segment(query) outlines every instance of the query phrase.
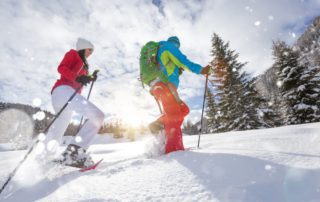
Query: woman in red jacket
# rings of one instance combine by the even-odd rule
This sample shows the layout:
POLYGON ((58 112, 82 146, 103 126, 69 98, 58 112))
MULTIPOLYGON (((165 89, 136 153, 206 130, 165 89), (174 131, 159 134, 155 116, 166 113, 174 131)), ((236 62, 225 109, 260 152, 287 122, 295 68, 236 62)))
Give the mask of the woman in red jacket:
MULTIPOLYGON (((87 119, 72 142, 68 145, 66 149, 62 154, 61 163, 77 167, 83 167, 91 165, 93 162, 91 158, 86 153, 91 141, 102 125, 104 118, 104 113, 92 103, 80 94, 81 89, 79 92, 72 100, 63 111, 50 128, 44 141, 42 142, 45 147, 45 156, 53 156, 56 152, 58 147, 62 141, 62 137, 67 128, 72 116, 73 111, 81 115, 87 119)), ((82 38, 78 38, 76 45, 76 50, 72 49, 66 53, 63 59, 58 67, 58 71, 61 75, 54 85, 51 92, 52 96, 52 103, 56 113, 61 110, 72 94, 74 94, 76 89, 91 82, 96 80, 96 76, 95 79, 88 75, 89 66, 87 60, 88 57, 92 54, 94 47, 91 42, 82 38)))

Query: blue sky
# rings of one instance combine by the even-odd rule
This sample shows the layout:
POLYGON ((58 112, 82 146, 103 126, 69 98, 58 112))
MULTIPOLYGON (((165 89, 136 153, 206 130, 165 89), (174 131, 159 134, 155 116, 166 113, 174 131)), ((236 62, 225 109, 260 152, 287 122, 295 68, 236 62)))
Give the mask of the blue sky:
MULTIPOLYGON (((101 70, 90 99, 104 111, 108 119, 121 118, 133 124, 150 121, 159 115, 157 105, 146 89, 142 89, 141 85, 137 79, 139 75, 139 63, 138 59, 141 46, 149 40, 163 40, 173 35, 177 35, 181 41, 181 50, 187 55, 189 59, 204 66, 211 60, 210 53, 211 37, 214 31, 224 40, 230 42, 230 46, 240 54, 240 62, 249 62, 244 69, 253 75, 262 74, 272 63, 271 47, 273 40, 280 39, 292 44, 306 28, 315 16, 319 15, 320 5, 320 0, 271 0, 267 1, 259 0, 187 0, 183 1, 165 0, 136 0, 126 1, 82 0, 51 1, 41 0, 1 0, 0 22, 2 26, 0 41, 1 52, 0 59, 0 100, 28 104, 33 104, 37 100, 41 100, 40 108, 52 111, 50 93, 51 87, 59 76, 56 69, 66 51, 74 47, 77 37, 83 37, 92 41, 96 47, 94 53, 89 59, 92 72, 96 67, 101 70)), ((204 77, 190 73, 184 73, 181 79, 179 91, 181 96, 191 108, 191 113, 187 118, 194 122, 200 118, 204 85, 204 77)), ((82 94, 87 95, 87 89, 82 94)))

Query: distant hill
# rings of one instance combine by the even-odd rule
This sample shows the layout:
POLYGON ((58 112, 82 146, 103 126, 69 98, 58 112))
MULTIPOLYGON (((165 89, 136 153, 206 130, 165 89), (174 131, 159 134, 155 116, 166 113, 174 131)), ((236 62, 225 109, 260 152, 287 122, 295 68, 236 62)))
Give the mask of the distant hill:
POLYGON ((44 131, 46 127, 51 121, 53 119, 54 115, 47 111, 43 110, 38 107, 35 107, 28 105, 16 103, 10 103, 0 102, 0 142, 7 142, 12 139, 16 138, 18 136, 24 136, 26 139, 35 137, 38 134, 44 131))

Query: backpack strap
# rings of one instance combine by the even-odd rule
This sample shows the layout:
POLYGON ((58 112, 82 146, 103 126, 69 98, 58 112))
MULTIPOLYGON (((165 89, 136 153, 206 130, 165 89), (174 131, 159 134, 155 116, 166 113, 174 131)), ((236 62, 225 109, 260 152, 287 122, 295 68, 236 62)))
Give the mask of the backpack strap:
POLYGON ((141 81, 142 87, 145 88, 144 85, 143 81, 142 80, 142 73, 140 73, 140 78, 137 79, 140 81, 141 81))

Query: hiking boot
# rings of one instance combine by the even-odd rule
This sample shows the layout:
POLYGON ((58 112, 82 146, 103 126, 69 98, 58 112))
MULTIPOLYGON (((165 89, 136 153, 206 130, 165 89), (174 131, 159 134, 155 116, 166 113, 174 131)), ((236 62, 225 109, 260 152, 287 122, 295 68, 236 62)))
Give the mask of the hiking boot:
POLYGON ((80 168, 83 168, 88 167, 94 164, 94 163, 92 159, 86 152, 86 150, 77 145, 71 144, 69 144, 66 149, 62 154, 62 159, 60 163, 64 165, 69 166, 80 168))
POLYGON ((160 131, 164 129, 164 125, 157 120, 149 124, 149 129, 153 135, 155 135, 159 134, 160 131))

